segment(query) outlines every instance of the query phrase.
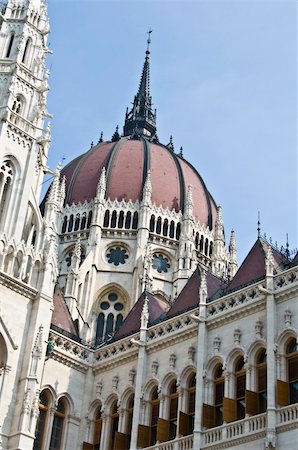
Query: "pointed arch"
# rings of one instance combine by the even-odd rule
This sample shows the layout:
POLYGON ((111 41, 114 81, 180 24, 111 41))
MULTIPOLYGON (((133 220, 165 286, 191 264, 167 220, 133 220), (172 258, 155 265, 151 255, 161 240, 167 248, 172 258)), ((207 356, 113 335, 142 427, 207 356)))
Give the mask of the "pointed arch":
POLYGON ((32 39, 33 38, 29 37, 28 38, 26 41, 22 58, 22 63, 28 66, 29 60, 30 55, 32 46, 32 39))
POLYGON ((13 44, 15 35, 14 32, 12 32, 9 37, 8 40, 5 52, 5 56, 3 57, 7 58, 10 58, 13 44))

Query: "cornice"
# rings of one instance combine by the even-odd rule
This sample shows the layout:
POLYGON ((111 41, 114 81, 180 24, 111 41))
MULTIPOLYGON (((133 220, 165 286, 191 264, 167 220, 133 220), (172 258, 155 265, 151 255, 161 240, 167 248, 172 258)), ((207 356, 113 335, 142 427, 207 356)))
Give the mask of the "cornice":
POLYGON ((51 359, 52 359, 68 367, 70 367, 82 373, 86 373, 89 369, 90 365, 86 363, 79 362, 73 358, 72 359, 70 355, 63 354, 58 350, 54 350, 52 354, 51 355, 51 359))
POLYGON ((38 291, 19 280, 6 274, 2 272, 0 272, 0 283, 5 286, 14 291, 30 299, 30 300, 34 300, 36 298, 37 294, 38 291))

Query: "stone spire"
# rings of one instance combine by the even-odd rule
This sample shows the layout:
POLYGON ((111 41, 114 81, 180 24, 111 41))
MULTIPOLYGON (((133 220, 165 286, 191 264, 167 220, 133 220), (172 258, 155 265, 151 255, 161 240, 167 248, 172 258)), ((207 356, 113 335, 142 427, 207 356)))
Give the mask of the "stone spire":
POLYGON ((106 170, 103 166, 99 182, 98 183, 96 196, 100 201, 104 201, 106 192, 106 170))
POLYGON ((134 98, 132 109, 128 112, 128 108, 126 112, 124 128, 124 136, 134 135, 135 136, 144 136, 154 140, 156 133, 156 111, 153 111, 152 106, 152 99, 150 93, 150 87, 149 83, 150 79, 150 75, 149 54, 150 56, 149 46, 151 41, 150 39, 151 29, 148 33, 147 47, 145 61, 143 67, 139 88, 137 94, 134 98))
POLYGON ((144 185, 143 192, 143 200, 142 198, 143 203, 149 205, 151 202, 152 189, 151 180, 151 173, 149 169, 147 175, 144 185))
POLYGON ((231 278, 234 277, 238 267, 237 260, 236 240, 235 237, 235 232, 232 228, 231 232, 229 248, 229 275, 231 278))
POLYGON ((190 185, 189 184, 188 188, 185 201, 184 210, 184 217, 192 219, 193 215, 193 203, 192 186, 190 185))

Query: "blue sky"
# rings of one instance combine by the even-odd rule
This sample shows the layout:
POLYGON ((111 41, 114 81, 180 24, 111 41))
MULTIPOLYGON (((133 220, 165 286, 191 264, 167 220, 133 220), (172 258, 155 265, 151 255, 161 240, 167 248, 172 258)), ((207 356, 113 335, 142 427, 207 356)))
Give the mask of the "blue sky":
POLYGON ((157 128, 160 141, 166 145, 172 133, 176 151, 183 145, 184 155, 198 170, 217 203, 222 205, 227 238, 233 226, 236 232, 239 260, 241 261, 257 238, 257 214, 260 209, 262 232, 284 246, 287 232, 291 247, 297 247, 297 55, 296 1, 290 1, 122 1, 50 1, 49 8, 51 23, 50 48, 55 52, 47 61, 51 70, 48 109, 54 116, 49 164, 52 168, 65 156, 65 164, 79 154, 88 150, 92 140, 96 143, 102 130, 106 140, 111 138, 117 124, 122 129, 125 111, 137 90, 143 63, 148 28, 153 28, 151 50, 151 92, 157 112, 157 128))

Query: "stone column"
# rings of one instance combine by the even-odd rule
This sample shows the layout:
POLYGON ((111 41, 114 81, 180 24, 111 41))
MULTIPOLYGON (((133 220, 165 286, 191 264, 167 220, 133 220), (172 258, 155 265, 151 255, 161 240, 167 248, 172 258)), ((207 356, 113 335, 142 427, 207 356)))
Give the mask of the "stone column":
POLYGON ((266 296, 267 330, 267 432, 265 448, 276 448, 276 397, 275 389, 276 381, 276 372, 275 349, 276 318, 276 307, 274 295, 273 270, 273 258, 270 245, 268 248, 266 254, 266 287, 262 289, 262 290, 266 296))
POLYGON ((196 381, 196 400, 194 428, 194 435, 193 448, 197 450, 201 449, 202 441, 202 405, 204 402, 204 385, 203 381, 205 377, 205 373, 204 366, 206 355, 207 329, 206 323, 207 307, 206 303, 207 297, 207 289, 206 276, 204 271, 201 271, 201 280, 199 292, 200 301, 199 312, 199 316, 192 315, 192 319, 198 323, 197 348, 197 359, 196 364, 197 368, 196 381))
POLYGON ((137 450, 137 444, 138 428, 141 410, 142 394, 142 390, 145 376, 146 372, 146 364, 147 356, 146 352, 147 332, 147 327, 149 319, 148 299, 146 297, 144 301, 143 308, 141 318, 140 339, 137 341, 133 339, 131 341, 134 345, 138 347, 138 358, 136 375, 135 390, 135 394, 133 414, 131 434, 130 450, 137 450))

